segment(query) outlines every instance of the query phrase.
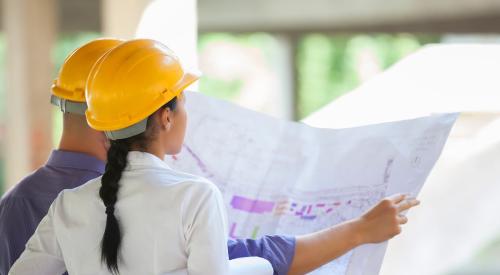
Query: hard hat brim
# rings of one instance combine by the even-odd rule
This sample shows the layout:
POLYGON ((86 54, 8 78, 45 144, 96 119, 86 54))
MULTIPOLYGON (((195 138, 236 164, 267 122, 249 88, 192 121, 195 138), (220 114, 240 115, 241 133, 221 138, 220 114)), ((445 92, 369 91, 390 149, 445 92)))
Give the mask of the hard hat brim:
POLYGON ((85 91, 76 89, 72 91, 63 88, 58 85, 57 80, 55 80, 54 83, 51 88, 52 92, 52 94, 60 98, 73 101, 76 102, 85 103, 85 91))
POLYGON ((175 91, 176 96, 177 96, 189 86, 201 78, 201 73, 197 72, 188 72, 184 74, 184 75, 179 81, 172 89, 174 91, 175 91))

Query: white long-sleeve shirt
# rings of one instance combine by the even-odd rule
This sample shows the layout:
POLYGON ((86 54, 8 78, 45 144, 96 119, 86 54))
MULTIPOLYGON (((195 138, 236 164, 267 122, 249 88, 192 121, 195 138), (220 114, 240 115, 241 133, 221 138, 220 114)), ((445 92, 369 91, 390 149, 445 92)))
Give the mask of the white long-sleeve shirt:
MULTIPOLYGON (((128 155, 128 165, 122 175, 115 211, 122 233, 122 244, 119 256, 119 269, 121 275, 132 274, 165 274, 176 270, 187 269, 188 274, 228 274, 228 263, 226 213, 220 192, 212 183, 202 178, 170 169, 162 160, 151 154, 133 151, 128 155)), ((100 245, 106 222, 105 208, 98 194, 101 183, 100 176, 78 188, 61 192, 27 244, 25 250, 8 274, 61 274, 66 270, 71 274, 111 274, 101 261, 100 245)))

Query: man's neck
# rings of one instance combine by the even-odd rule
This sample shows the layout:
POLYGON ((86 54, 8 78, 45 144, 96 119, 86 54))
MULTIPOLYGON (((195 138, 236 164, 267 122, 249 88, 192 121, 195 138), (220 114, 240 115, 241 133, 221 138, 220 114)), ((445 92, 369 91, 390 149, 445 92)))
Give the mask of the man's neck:
POLYGON ((60 150, 82 153, 95 157, 100 160, 106 161, 107 151, 105 145, 105 141, 100 139, 100 137, 92 136, 84 136, 86 137, 71 135, 72 134, 63 133, 58 148, 60 150))

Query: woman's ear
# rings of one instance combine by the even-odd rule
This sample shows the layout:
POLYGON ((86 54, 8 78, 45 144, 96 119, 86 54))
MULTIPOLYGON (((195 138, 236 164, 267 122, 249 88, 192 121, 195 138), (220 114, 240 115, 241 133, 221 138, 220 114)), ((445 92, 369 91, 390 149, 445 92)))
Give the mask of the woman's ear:
POLYGON ((172 114, 173 114, 170 108, 162 108, 160 111, 160 124, 162 128, 163 129, 169 131, 172 123, 172 114))

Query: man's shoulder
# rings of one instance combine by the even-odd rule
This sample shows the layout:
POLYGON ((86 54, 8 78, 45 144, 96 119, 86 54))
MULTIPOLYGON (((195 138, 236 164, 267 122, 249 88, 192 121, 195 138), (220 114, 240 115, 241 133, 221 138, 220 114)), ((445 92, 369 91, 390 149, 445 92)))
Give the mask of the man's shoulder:
POLYGON ((2 198, 2 201, 6 199, 12 200, 15 199, 22 199, 28 198, 35 194, 36 190, 32 190, 40 188, 37 183, 40 182, 45 182, 47 177, 46 172, 45 174, 41 167, 25 177, 11 188, 2 198))
POLYGON ((69 184, 64 181, 64 177, 58 175, 57 171, 51 171, 51 169, 46 166, 42 166, 23 178, 23 179, 16 184, 8 191, 3 196, 0 201, 0 206, 7 203, 19 205, 20 204, 30 205, 34 208, 43 206, 50 205, 52 202, 62 190, 69 187, 64 187, 69 184))

